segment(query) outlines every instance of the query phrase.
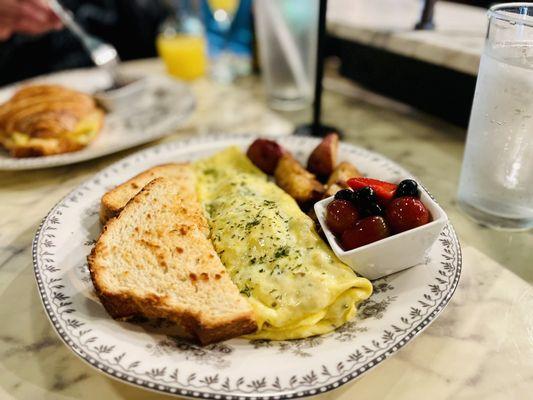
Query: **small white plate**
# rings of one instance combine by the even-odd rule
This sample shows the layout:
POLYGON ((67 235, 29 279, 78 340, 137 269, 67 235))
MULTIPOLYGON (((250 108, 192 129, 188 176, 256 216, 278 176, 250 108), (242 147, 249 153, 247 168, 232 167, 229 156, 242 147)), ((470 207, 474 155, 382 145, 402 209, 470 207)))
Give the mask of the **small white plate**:
MULTIPOLYGON (((16 158, 9 156, 7 152, 0 148, 0 170, 25 170, 51 167, 71 164, 99 157, 155 140, 173 133, 191 115, 195 108, 195 100, 193 94, 186 85, 174 79, 161 75, 150 75, 142 82, 145 86, 142 97, 142 101, 134 102, 128 107, 123 107, 114 111, 106 112, 103 128, 96 139, 86 147, 78 151, 64 154, 40 157, 22 158, 16 158)), ((46 83, 58 84, 84 92, 93 94, 110 86, 110 79, 106 72, 92 68, 68 71, 36 78, 0 89, 0 104, 8 100, 20 86, 29 84, 46 83)))
MULTIPOLYGON (((101 229, 98 214, 100 197, 109 189, 147 168, 161 163, 190 161, 209 156, 231 145, 236 145, 245 150, 256 137, 246 136, 211 135, 198 138, 166 143, 138 152, 110 166, 75 189, 55 206, 44 219, 33 241, 34 270, 40 295, 47 315, 58 334, 69 348, 83 360, 103 373, 127 383, 173 395, 206 399, 288 399, 316 395, 336 388, 364 374, 402 348, 433 321, 450 300, 457 286, 461 271, 461 252, 458 240, 451 226, 448 222, 427 256, 425 263, 373 282, 374 294, 358 308, 358 317, 330 334, 301 340, 271 342, 262 340, 250 341, 239 338, 203 347, 180 340, 170 334, 164 325, 140 324, 116 321, 109 317, 94 292, 87 266, 87 257, 101 229)), ((350 160, 365 174, 393 181, 410 174, 396 164, 380 155, 354 146, 340 143, 339 161, 350 160)), ((291 136, 274 138, 303 162, 318 143, 317 139, 291 136)))
MULTIPOLYGON (((329 203, 334 200, 334 195, 315 204, 315 212, 329 244, 336 255, 360 275, 372 280, 380 278, 424 262, 426 256, 446 224, 448 220, 447 215, 429 194, 421 186, 420 191, 420 199, 429 211, 432 217, 432 221, 420 227, 403 232, 349 251, 343 250, 335 236, 328 227, 326 221, 326 210, 329 203)), ((408 178, 403 176, 399 181, 408 178)))

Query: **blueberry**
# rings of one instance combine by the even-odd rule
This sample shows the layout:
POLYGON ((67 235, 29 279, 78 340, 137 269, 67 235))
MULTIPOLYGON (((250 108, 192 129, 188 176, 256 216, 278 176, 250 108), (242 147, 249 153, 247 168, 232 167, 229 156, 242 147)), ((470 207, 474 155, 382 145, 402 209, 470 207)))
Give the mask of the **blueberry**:
POLYGON ((346 200, 352 202, 354 202, 354 196, 355 194, 353 190, 349 189, 342 189, 335 194, 334 198, 337 200, 346 200))
POLYGON ((384 214, 384 210, 382 206, 375 202, 372 202, 363 207, 360 211, 361 215, 366 217, 369 216, 380 216, 384 214))
POLYGON ((408 179, 401 181, 398 185, 395 193, 395 197, 403 197, 405 196, 414 197, 418 198, 420 194, 419 195, 418 185, 414 180, 410 179, 408 179))
POLYGON ((357 207, 361 209, 365 209, 369 204, 376 203, 376 197, 373 189, 372 188, 367 186, 362 188, 358 190, 354 193, 354 201, 357 207))

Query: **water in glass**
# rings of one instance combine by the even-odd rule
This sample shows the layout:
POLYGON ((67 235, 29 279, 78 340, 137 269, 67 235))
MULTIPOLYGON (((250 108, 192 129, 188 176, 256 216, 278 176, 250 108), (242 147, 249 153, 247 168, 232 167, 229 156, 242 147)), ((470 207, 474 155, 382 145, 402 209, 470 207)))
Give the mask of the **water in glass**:
POLYGON ((470 120, 459 190, 459 202, 467 212, 485 224, 502 228, 527 228, 533 225, 533 43, 487 47, 481 59, 475 94, 470 120))

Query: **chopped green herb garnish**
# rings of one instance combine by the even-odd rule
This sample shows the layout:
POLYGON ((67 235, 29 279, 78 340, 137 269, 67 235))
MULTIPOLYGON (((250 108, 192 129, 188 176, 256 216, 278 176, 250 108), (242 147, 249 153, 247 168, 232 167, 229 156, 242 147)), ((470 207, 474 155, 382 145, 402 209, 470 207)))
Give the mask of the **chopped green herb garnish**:
POLYGON ((218 175, 216 170, 212 168, 207 168, 209 169, 205 169, 203 172, 204 175, 209 175, 216 176, 218 175))
POLYGON ((260 224, 260 220, 261 219, 257 218, 253 220, 252 221, 247 223, 245 227, 246 230, 250 230, 251 228, 256 226, 260 224))
POLYGON ((278 248, 274 254, 275 259, 277 259, 288 256, 289 254, 289 247, 287 246, 282 246, 278 248))
POLYGON ((244 285, 246 286, 239 292, 242 294, 247 295, 245 296, 249 297, 251 296, 252 288, 251 289, 248 285, 244 285))

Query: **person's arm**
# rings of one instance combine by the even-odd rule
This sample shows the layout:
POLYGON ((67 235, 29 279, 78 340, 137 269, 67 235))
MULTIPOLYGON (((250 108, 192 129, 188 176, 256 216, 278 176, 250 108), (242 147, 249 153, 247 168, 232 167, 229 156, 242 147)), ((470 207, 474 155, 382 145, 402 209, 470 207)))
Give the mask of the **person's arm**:
POLYGON ((41 34, 54 29, 58 29, 62 26, 60 21, 47 4, 45 0, 0 0, 0 40, 6 40, 10 38, 12 34, 16 33, 29 34, 41 34))

